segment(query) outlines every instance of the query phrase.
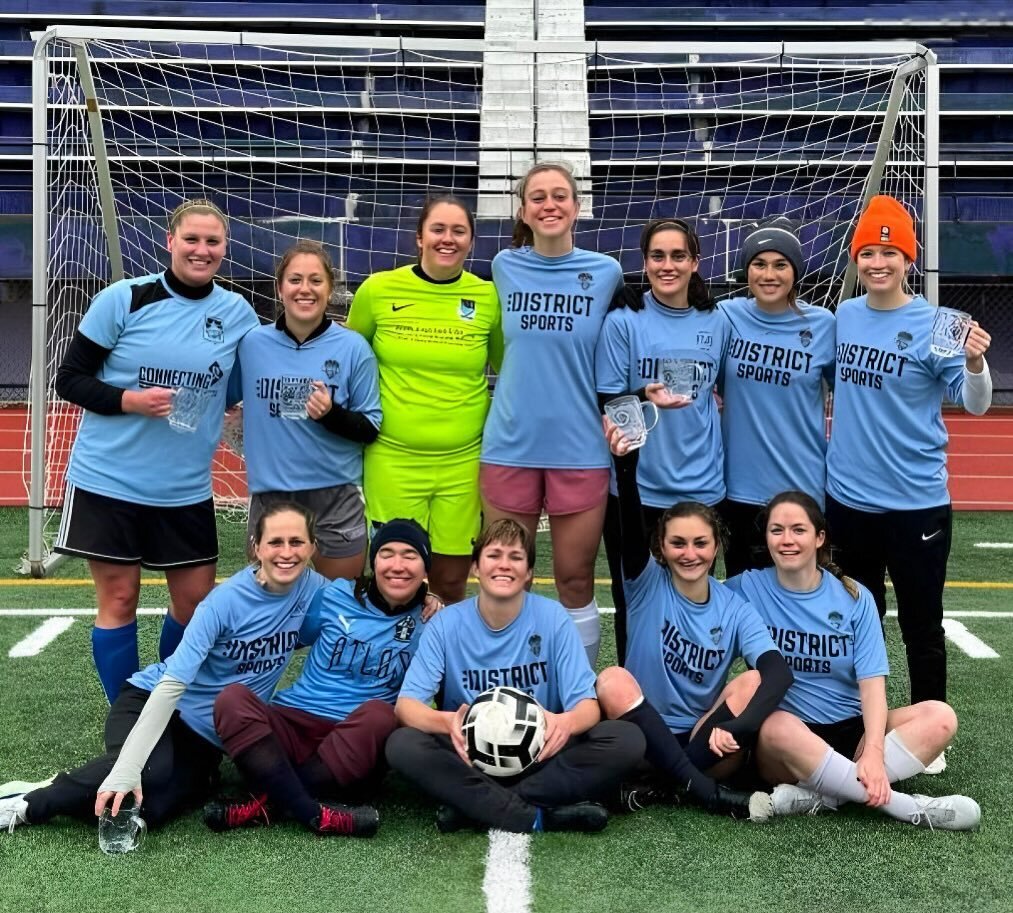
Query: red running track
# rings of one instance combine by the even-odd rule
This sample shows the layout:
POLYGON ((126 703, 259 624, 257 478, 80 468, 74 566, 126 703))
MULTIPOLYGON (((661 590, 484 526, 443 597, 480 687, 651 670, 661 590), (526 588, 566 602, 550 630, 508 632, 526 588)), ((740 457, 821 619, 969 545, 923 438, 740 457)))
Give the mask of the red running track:
MULTIPOLYGON (((950 490, 955 508, 959 510, 1013 510, 1013 410, 1002 409, 979 417, 948 411, 944 417, 950 434, 949 455, 950 490)), ((29 462, 26 428, 26 410, 22 407, 0 408, 0 505, 27 506, 27 494, 22 470, 29 462)), ((219 464, 225 467, 215 478, 216 492, 227 486, 233 491, 246 490, 240 463, 230 452, 219 449, 219 464)))

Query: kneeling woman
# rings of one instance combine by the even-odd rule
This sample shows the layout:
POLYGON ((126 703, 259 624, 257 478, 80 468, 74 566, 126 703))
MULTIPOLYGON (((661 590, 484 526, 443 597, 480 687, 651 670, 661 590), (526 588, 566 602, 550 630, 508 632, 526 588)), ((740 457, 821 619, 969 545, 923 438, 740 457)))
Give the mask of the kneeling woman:
POLYGON ((371 837, 378 827, 378 814, 372 806, 342 807, 319 802, 321 797, 361 798, 374 791, 386 770, 382 753, 388 737, 397 726, 393 705, 407 669, 420 640, 428 609, 440 606, 430 598, 428 608, 425 576, 433 560, 428 534, 414 520, 396 519, 381 526, 374 534, 370 548, 371 577, 354 582, 340 579, 318 592, 303 623, 299 641, 313 646, 295 684, 275 695, 268 704, 241 683, 227 687, 215 701, 215 727, 227 751, 255 794, 249 801, 210 803, 204 810, 206 824, 215 831, 269 823, 271 810, 279 810, 315 831, 371 837))
POLYGON ((747 599, 765 619, 794 672, 794 681, 779 709, 767 718, 760 731, 756 754, 760 775, 777 786, 773 791, 774 814, 799 814, 850 802, 862 802, 898 820, 932 829, 963 830, 976 828, 981 816, 977 802, 961 795, 934 798, 891 791, 890 783, 924 772, 925 765, 944 751, 957 729, 956 715, 946 703, 931 700, 888 711, 885 680, 889 667, 876 605, 868 590, 848 578, 830 563, 826 521, 814 498, 797 490, 777 494, 767 506, 765 519, 766 539, 775 567, 747 572, 727 582, 747 599))
POLYGON ((665 779, 657 786, 624 793, 624 800, 631 809, 656 801, 677 801, 683 795, 711 811, 756 819, 770 817, 770 798, 764 793, 737 793, 715 783, 742 763, 738 751, 752 744, 763 720, 777 706, 791 682, 791 674, 756 611, 709 575, 721 541, 720 521, 714 509, 697 502, 681 502, 662 513, 650 548, 644 530, 637 481, 637 452, 629 450, 627 438, 606 418, 606 435, 616 463, 623 581, 628 608, 628 647, 625 668, 609 667, 598 676, 597 694, 605 715, 637 724, 647 739, 646 759, 665 779), (726 683, 733 661, 741 655, 753 669, 726 683))
POLYGON ((396 712, 402 727, 387 741, 387 760, 395 770, 444 804, 437 814, 437 826, 445 832, 471 823, 516 832, 547 830, 601 831, 609 820, 604 807, 588 800, 606 795, 642 757, 644 741, 635 727, 619 722, 601 722, 594 690, 594 677, 575 626, 558 602, 527 592, 534 571, 535 537, 517 521, 504 519, 493 522, 481 533, 473 549, 473 571, 479 583, 479 595, 443 610, 428 627, 397 699, 396 712), (492 778, 471 765, 461 726, 470 705, 486 687, 502 682, 503 671, 511 668, 531 670, 529 690, 546 712, 545 741, 535 765, 513 778, 492 778), (442 691, 441 709, 434 709, 430 701, 442 691))
POLYGON ((223 687, 238 682, 265 700, 274 690, 297 643, 303 619, 317 590, 327 581, 307 567, 314 548, 313 517, 299 505, 279 503, 265 509, 254 535, 257 565, 245 568, 213 590, 198 606, 177 650, 163 663, 153 664, 130 677, 111 707, 105 725, 106 753, 71 771, 59 774, 49 786, 0 801, 0 828, 43 823, 60 814, 86 819, 101 813, 111 799, 113 815, 131 792, 149 828, 160 826, 192 804, 205 800, 221 760, 221 745, 212 720, 213 703, 223 687))

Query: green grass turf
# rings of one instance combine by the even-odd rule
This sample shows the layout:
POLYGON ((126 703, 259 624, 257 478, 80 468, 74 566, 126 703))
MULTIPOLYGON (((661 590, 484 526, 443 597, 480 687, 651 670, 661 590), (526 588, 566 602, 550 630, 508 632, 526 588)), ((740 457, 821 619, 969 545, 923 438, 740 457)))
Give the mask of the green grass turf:
MULTIPOLYGON (((862 808, 756 826, 708 816, 691 809, 653 809, 614 818, 607 831, 596 836, 541 834, 531 839, 533 910, 555 913, 622 910, 721 913, 739 908, 802 913, 813 911, 914 913, 959 909, 967 913, 1013 910, 1013 874, 1008 863, 1013 834, 1010 763, 1013 741, 1008 724, 1013 686, 1013 619, 963 619, 969 629, 1001 654, 998 660, 973 660, 950 646, 951 699, 962 721, 944 776, 915 778, 909 788, 933 794, 965 792, 978 798, 984 810, 983 828, 976 834, 932 833, 902 825, 862 808)), ((432 825, 432 808, 394 778, 381 806, 382 828, 371 841, 320 840, 289 824, 219 836, 207 832, 195 811, 149 837, 141 851, 116 860, 99 854, 94 826, 65 820, 0 836, 0 911, 91 913, 96 911, 264 913, 281 910, 394 912, 483 910, 484 835, 467 832, 441 837, 432 825)), ((106 705, 90 662, 89 619, 81 618, 36 658, 9 659, 8 649, 37 626, 39 618, 0 618, 0 779, 36 778, 80 762, 99 751, 106 705)), ((1012 514, 958 514, 950 580, 1010 582, 1009 559, 970 547, 975 541, 1013 541, 1012 514)), ((57 586, 22 581, 0 587, 0 607, 92 606, 94 594, 89 586, 57 586)), ((24 542, 24 511, 0 510, 0 580, 7 583, 24 542)), ((1010 611, 1011 590, 948 588, 947 608, 1010 611)), ((889 619, 888 636, 893 674, 889 684, 892 704, 905 702, 907 684, 896 621, 889 619)), ((240 566, 242 530, 224 527, 222 575, 240 566)), ((140 618, 142 657, 154 659, 159 619, 140 618)), ((164 586, 144 586, 144 605, 166 605, 164 586)), ((63 580, 87 576, 82 563, 70 562, 59 570, 63 580)), ((615 659, 608 617, 601 666, 615 659)), ((538 573, 549 575, 548 555, 539 559, 538 573)), ((599 601, 610 604, 607 587, 599 587, 599 601)))

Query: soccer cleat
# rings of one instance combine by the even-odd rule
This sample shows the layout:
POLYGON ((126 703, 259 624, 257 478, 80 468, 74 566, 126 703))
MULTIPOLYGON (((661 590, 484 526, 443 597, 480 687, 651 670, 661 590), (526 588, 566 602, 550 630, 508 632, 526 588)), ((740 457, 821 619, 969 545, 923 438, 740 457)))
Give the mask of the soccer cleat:
POLYGON ((807 788, 792 784, 780 784, 775 786, 771 794, 773 815, 782 816, 801 815, 805 814, 814 815, 823 810, 836 811, 837 805, 835 800, 807 788))
POLYGON ((767 821, 773 814, 772 800, 769 794, 761 791, 751 792, 735 791, 718 783, 714 792, 701 804, 704 809, 714 814, 727 815, 735 819, 748 819, 755 822, 767 821))
POLYGON ((350 806, 338 804, 321 804, 319 816, 311 822, 311 827, 317 834, 328 835, 362 837, 371 837, 376 834, 379 824, 379 816, 377 810, 370 806, 350 806))
POLYGON ((544 808, 542 814, 542 830, 547 831, 599 832, 608 825, 608 813, 604 806, 591 802, 581 802, 575 804, 544 808))
POLYGON ((0 830, 5 829, 12 834, 16 826, 27 824, 27 815, 28 803, 24 800, 24 794, 6 797, 0 801, 0 830))
POLYGON ((937 775, 942 773, 946 770, 947 764, 945 752, 942 753, 932 761, 926 765, 923 772, 928 775, 937 775))
POLYGON ((918 811, 910 818, 913 825, 933 830, 974 831, 979 827, 981 816, 981 809, 976 801, 966 796, 954 795, 935 798, 914 793, 912 797, 918 805, 918 811))
POLYGON ((0 800, 10 798, 16 796, 22 796, 35 790, 43 788, 51 784, 55 778, 54 775, 45 780, 36 782, 20 781, 16 780, 0 785, 0 800))
POLYGON ((259 795, 244 801, 235 800, 231 801, 224 800, 211 802, 204 806, 203 815, 205 823, 211 830, 218 832, 245 827, 269 825, 270 821, 267 809, 267 795, 259 795))
POLYGON ((442 833, 453 833, 459 831, 468 827, 474 823, 456 808, 450 805, 440 805, 437 810, 435 820, 437 829, 442 833))
POLYGON ((625 784, 620 787, 620 805, 623 810, 635 811, 655 805, 681 805, 684 793, 677 790, 651 785, 642 784, 625 784))

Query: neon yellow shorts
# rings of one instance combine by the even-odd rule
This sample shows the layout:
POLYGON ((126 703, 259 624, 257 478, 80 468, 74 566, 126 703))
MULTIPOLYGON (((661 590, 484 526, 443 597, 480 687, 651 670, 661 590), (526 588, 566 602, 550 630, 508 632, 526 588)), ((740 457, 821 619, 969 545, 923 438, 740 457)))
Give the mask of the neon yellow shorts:
POLYGON ((447 454, 405 453, 377 441, 365 448, 364 467, 364 490, 367 518, 371 526, 397 518, 412 518, 429 531, 433 552, 446 555, 471 555, 473 541, 479 533, 481 518, 481 501, 479 491, 479 464, 480 444, 466 451, 447 454))

